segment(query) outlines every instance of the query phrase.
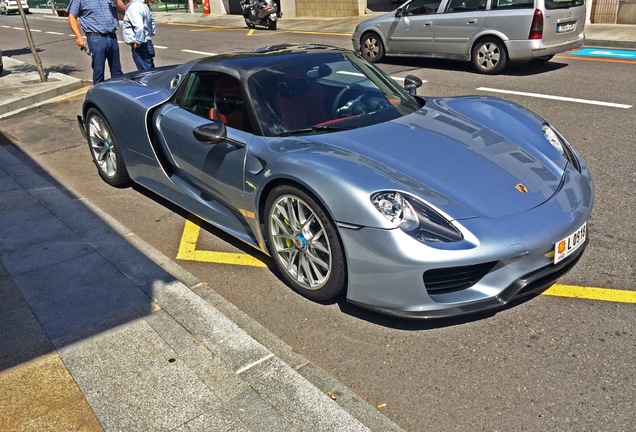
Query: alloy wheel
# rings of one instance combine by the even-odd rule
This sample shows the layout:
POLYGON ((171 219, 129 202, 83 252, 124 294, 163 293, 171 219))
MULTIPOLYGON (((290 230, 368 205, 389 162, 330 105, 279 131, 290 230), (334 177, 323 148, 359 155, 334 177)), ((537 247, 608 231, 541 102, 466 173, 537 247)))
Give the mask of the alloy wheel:
POLYGON ((269 226, 271 234, 273 253, 283 268, 294 281, 303 288, 309 290, 318 290, 329 280, 332 266, 332 255, 331 246, 324 225, 318 216, 308 204, 297 196, 288 194, 280 197, 276 202, 270 214, 269 226))

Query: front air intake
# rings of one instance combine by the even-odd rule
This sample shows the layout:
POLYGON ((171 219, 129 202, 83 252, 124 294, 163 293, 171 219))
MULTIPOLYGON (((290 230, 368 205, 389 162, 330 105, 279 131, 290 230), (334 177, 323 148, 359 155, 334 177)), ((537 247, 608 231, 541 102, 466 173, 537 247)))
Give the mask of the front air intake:
POLYGON ((468 288, 475 284, 489 272, 497 263, 497 261, 465 266, 429 270, 425 272, 423 276, 425 287, 430 294, 440 294, 452 292, 468 288))

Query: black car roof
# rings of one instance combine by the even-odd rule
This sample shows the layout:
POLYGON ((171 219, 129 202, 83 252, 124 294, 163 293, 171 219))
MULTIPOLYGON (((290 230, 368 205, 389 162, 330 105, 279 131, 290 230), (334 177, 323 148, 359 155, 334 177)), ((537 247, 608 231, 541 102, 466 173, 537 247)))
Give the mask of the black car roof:
POLYGON ((237 52, 212 56, 199 59, 191 70, 194 71, 217 71, 222 70, 233 71, 240 74, 252 70, 265 68, 269 65, 277 64, 281 62, 281 56, 291 57, 323 53, 350 53, 353 51, 333 46, 321 44, 280 44, 259 48, 252 51, 237 52))

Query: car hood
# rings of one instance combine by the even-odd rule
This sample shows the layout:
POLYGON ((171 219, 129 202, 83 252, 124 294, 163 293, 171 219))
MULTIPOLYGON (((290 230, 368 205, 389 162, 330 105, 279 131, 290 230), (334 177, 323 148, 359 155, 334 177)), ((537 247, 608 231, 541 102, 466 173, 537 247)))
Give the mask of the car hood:
POLYGON ((456 220, 472 217, 502 217, 526 211, 544 203, 559 189, 567 161, 547 140, 542 131, 543 120, 522 107, 497 98, 464 97, 429 99, 426 106, 413 114, 388 122, 347 132, 314 136, 315 140, 340 148, 356 159, 355 164, 362 163, 393 182, 395 187, 418 196, 456 220))

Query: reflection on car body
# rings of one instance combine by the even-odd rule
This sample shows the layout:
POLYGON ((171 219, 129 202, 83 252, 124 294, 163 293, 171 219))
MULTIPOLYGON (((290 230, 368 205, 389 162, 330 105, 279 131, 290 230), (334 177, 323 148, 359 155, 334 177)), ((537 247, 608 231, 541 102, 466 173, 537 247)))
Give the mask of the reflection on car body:
POLYGON ((586 228, 594 200, 594 187, 586 165, 564 138, 544 120, 519 105, 494 97, 428 98, 414 95, 420 79, 405 77, 406 91, 380 70, 352 51, 321 45, 281 45, 248 52, 202 58, 182 65, 125 75, 92 87, 88 92, 79 118, 100 176, 114 187, 136 182, 271 256, 283 278, 294 290, 311 299, 324 302, 345 295, 350 302, 393 315, 418 318, 444 317, 500 307, 514 298, 543 290, 575 265, 587 245, 586 228))
POLYGON ((371 61, 380 61, 386 56, 406 56, 444 58, 471 61, 477 71, 488 74, 500 73, 510 60, 548 61, 556 54, 581 47, 584 41, 585 8, 583 0, 409 0, 393 12, 367 20, 358 25, 352 37, 354 49, 361 52, 364 57, 371 61))

